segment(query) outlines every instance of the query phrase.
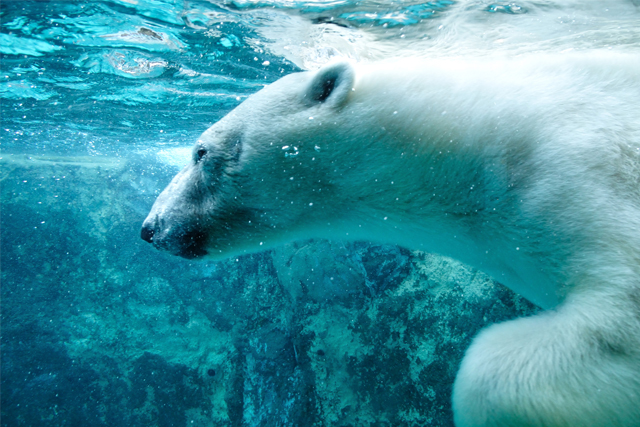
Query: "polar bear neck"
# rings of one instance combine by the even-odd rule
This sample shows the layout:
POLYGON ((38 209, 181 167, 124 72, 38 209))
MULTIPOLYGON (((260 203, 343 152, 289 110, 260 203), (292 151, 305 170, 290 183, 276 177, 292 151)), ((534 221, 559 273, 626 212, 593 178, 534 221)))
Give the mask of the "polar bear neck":
MULTIPOLYGON (((335 157, 341 157, 341 174, 345 178, 341 185, 351 186, 346 193, 359 200, 358 205, 407 217, 418 216, 424 218, 425 212, 430 216, 474 216, 484 210, 493 208, 493 201, 507 197, 517 177, 507 153, 513 143, 514 135, 492 132, 500 124, 487 124, 488 121, 500 121, 500 114, 485 108, 469 108, 462 112, 453 110, 460 98, 466 95, 463 87, 453 94, 451 88, 454 78, 443 78, 452 81, 435 83, 441 87, 441 91, 426 90, 432 83, 399 76, 397 71, 386 74, 378 71, 359 73, 350 104, 342 113, 348 123, 351 115, 359 121, 369 121, 367 125, 360 124, 344 139, 354 139, 332 147, 335 157), (368 114, 362 117, 362 103, 367 105, 368 114), (390 90, 375 90, 384 83, 390 90), (401 98, 394 95, 396 91, 405 95, 401 98), (372 169, 362 165, 376 165, 372 169)), ((502 115, 504 121, 512 122, 515 118, 502 115)), ((520 156, 525 156, 526 148, 518 148, 520 156)), ((509 111, 509 115, 525 114, 509 111)), ((338 126, 349 128, 347 123, 338 126)), ((530 129, 534 126, 522 124, 530 129)))
POLYGON ((603 257, 603 242, 638 236, 638 189, 622 183, 637 182, 640 155, 637 93, 615 83, 628 80, 630 89, 637 87, 637 60, 615 58, 619 65, 613 75, 602 65, 607 57, 599 54, 590 59, 563 57, 516 61, 478 62, 470 74, 468 62, 445 61, 390 63, 358 66, 356 80, 349 101, 337 117, 342 143, 334 144, 332 163, 341 165, 333 178, 350 198, 340 208, 345 226, 336 230, 370 240, 381 240, 451 256, 480 269, 545 308, 554 307, 576 283, 575 271, 591 269, 592 257, 603 257), (609 187, 631 196, 628 200, 614 199, 609 187), (593 109, 593 99, 599 99, 598 108, 615 113, 615 117, 593 109), (546 262, 544 253, 555 253, 556 262, 546 262), (610 221, 601 221, 605 211, 610 221), (596 171, 596 181, 589 175, 596 171))
MULTIPOLYGON (((336 178, 352 199, 344 226, 334 228, 340 233, 371 240, 386 241, 453 257, 485 271, 543 307, 555 307, 562 295, 556 295, 556 283, 564 281, 560 273, 543 269, 536 259, 539 249, 531 241, 541 242, 545 237, 514 234, 516 218, 521 218, 518 201, 531 180, 538 179, 538 173, 529 160, 539 141, 551 139, 555 130, 541 121, 552 106, 544 99, 531 103, 535 96, 527 95, 528 104, 519 100, 523 85, 515 79, 527 78, 510 70, 479 69, 474 79, 456 69, 456 64, 439 64, 424 72, 410 70, 418 64, 403 66, 383 64, 374 70, 366 67, 360 70, 350 101, 341 113, 346 122, 337 124, 342 128, 349 128, 350 116, 360 122, 352 134, 343 135, 348 140, 333 149, 335 157, 339 157, 342 170, 337 172, 336 178), (533 286, 537 289, 534 293, 526 290, 533 286)), ((545 86, 563 85, 562 81, 550 81, 545 86)))

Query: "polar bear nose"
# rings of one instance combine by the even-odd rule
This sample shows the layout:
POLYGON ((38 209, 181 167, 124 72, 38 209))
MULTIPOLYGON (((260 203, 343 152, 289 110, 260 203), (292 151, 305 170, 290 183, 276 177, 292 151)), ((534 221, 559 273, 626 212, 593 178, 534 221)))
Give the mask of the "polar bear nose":
POLYGON ((141 231, 141 238, 146 241, 150 243, 154 242, 153 241, 153 237, 155 233, 154 229, 149 225, 147 224, 143 224, 141 231))

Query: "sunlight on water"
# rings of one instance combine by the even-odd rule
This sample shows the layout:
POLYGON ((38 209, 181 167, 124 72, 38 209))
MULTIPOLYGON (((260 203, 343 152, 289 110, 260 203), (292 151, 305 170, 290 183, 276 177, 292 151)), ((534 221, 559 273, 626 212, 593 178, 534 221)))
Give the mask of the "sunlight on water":
MULTIPOLYGON (((531 2, 374 2, 318 1, 294 2, 237 0, 229 2, 118 1, 110 2, 25 2, 4 3, 0 49, 3 55, 1 93, 4 100, 2 137, 5 149, 23 149, 26 143, 38 151, 38 137, 28 138, 35 122, 48 132, 74 141, 79 128, 88 133, 99 147, 106 134, 124 144, 187 144, 225 112, 268 83, 299 68, 315 68, 335 57, 347 57, 362 61, 398 55, 438 56, 492 54, 509 51, 516 53, 540 50, 563 51, 598 47, 637 49, 640 32, 631 2, 576 1, 547 6, 531 2), (15 135, 21 135, 20 144, 14 146, 15 135)), ((115 148, 111 140, 103 149, 115 148)))

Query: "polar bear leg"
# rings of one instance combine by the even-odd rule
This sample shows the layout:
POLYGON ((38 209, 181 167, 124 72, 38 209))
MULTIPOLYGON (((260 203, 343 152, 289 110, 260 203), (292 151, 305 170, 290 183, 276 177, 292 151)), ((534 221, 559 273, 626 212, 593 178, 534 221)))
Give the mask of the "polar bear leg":
POLYGON ((566 303, 558 310, 491 326, 477 336, 465 356, 455 382, 453 396, 454 419, 457 427, 495 426, 512 427, 587 427, 640 426, 640 314, 634 305, 623 303, 598 305, 594 299, 594 304, 566 303))

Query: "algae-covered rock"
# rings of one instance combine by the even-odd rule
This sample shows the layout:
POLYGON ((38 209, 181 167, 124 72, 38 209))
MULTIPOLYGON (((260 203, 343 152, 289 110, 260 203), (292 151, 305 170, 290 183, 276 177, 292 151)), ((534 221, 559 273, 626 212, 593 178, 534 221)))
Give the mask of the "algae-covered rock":
POLYGON ((306 426, 451 425, 450 395, 454 376, 464 351, 474 334, 487 324, 535 311, 533 306, 479 272, 443 257, 387 246, 357 243, 317 241, 295 242, 267 252, 214 263, 188 261, 158 252, 139 238, 139 227, 154 199, 176 171, 150 158, 4 156, 1 161, 2 315, 2 425, 258 426, 306 426))

